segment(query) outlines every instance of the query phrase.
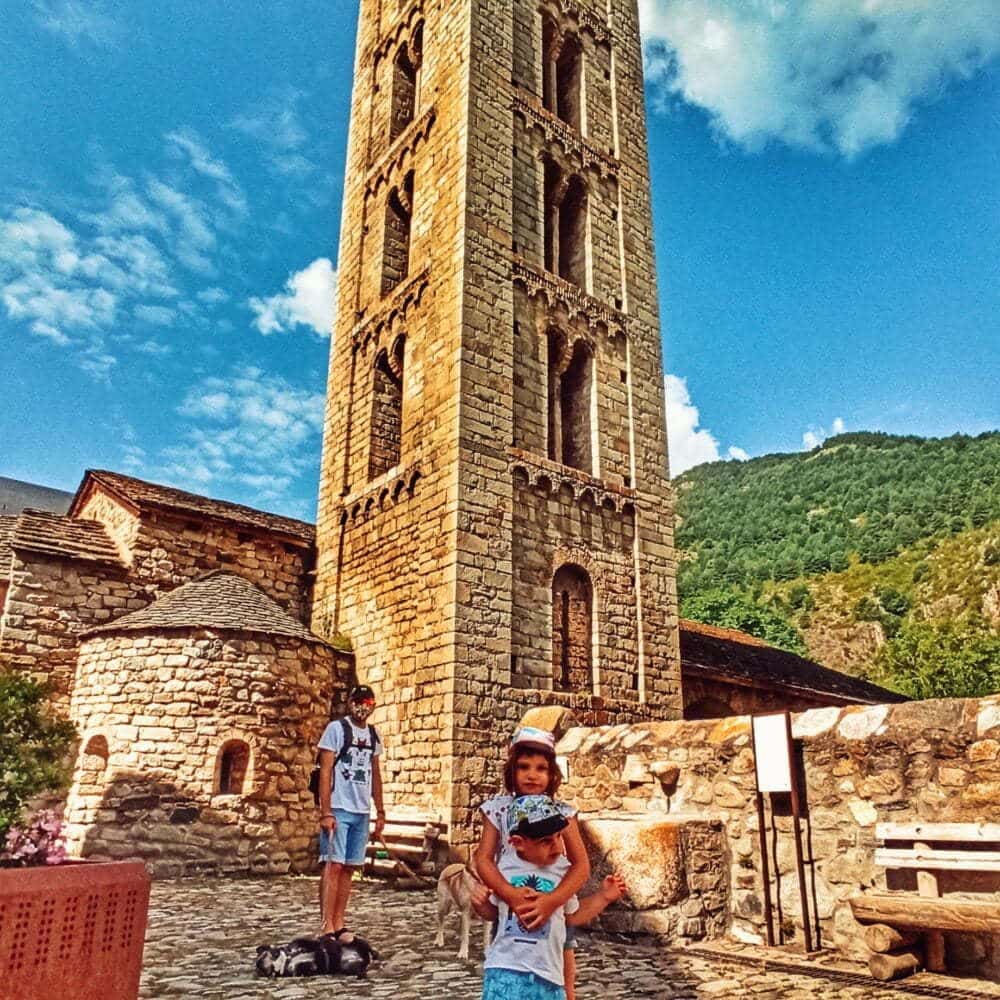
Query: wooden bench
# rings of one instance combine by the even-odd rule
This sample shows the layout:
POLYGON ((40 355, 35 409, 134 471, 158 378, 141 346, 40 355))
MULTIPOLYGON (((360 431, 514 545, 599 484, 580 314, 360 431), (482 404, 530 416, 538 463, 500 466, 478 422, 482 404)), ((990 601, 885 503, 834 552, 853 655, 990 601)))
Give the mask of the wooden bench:
POLYGON ((944 931, 1000 934, 1000 899, 976 900, 941 898, 938 883, 938 872, 1000 873, 1000 824, 974 823, 918 823, 905 824, 885 823, 876 826, 876 836, 881 845, 875 851, 875 863, 887 869, 907 869, 916 871, 918 895, 899 893, 869 893, 852 897, 849 903, 858 922, 924 932, 925 967, 936 972, 945 970, 944 931))

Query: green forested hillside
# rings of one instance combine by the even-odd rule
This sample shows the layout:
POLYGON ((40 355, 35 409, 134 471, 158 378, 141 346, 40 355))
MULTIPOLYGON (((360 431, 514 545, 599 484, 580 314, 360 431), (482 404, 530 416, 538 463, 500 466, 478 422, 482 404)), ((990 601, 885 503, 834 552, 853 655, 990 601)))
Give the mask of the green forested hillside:
POLYGON ((769 456, 744 463, 715 463, 695 468, 677 480, 681 610, 686 617, 744 629, 837 669, 857 673, 917 697, 973 695, 1000 690, 1000 432, 972 438, 925 439, 868 433, 842 434, 809 453, 769 456))
POLYGON ((722 585, 751 588, 756 584, 847 569, 853 553, 861 562, 879 564, 923 539, 947 536, 1000 519, 1000 431, 973 438, 959 435, 945 439, 924 439, 863 432, 838 435, 811 452, 767 456, 746 462, 729 461, 700 465, 676 479, 678 523, 677 544, 683 555, 679 583, 682 594, 689 595, 722 585))

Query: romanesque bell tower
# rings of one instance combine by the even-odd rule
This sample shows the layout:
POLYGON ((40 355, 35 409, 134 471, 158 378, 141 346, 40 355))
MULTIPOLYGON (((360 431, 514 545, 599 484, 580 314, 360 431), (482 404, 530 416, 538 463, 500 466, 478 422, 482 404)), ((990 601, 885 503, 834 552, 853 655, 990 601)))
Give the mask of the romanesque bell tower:
POLYGON ((361 0, 339 260, 339 307, 330 369, 319 516, 313 629, 352 640, 360 675, 380 692, 389 803, 440 813, 458 845, 467 837, 468 805, 495 784, 501 746, 526 707, 563 704, 588 724, 677 717, 681 706, 671 495, 667 474, 663 376, 657 309, 638 15, 634 0, 361 0))

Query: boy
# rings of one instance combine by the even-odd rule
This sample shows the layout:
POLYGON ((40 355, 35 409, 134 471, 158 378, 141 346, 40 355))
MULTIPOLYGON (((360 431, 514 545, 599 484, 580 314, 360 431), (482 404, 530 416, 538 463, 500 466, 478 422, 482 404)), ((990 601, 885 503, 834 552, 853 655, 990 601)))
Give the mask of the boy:
POLYGON ((354 937, 344 924, 354 871, 363 865, 368 838, 371 803, 373 799, 376 807, 374 838, 381 836, 385 821, 379 760, 381 744, 375 729, 366 723, 375 706, 374 692, 369 686, 354 687, 348 698, 349 716, 329 723, 318 744, 320 751, 319 801, 322 812, 320 823, 320 861, 323 865, 321 888, 323 934, 331 934, 343 943, 350 943, 354 937))
MULTIPOLYGON (((581 902, 572 897, 541 926, 528 930, 505 902, 482 888, 474 899, 477 911, 484 919, 497 919, 497 930, 485 959, 483 1000, 565 1000, 563 950, 565 945, 567 923, 574 926, 589 921, 624 893, 624 884, 615 875, 606 879, 599 892, 581 902)), ((499 868, 502 875, 512 886, 548 893, 557 887, 570 864, 564 854, 562 832, 569 822, 550 797, 542 794, 517 797, 511 805, 510 845, 515 849, 500 859, 499 868)))

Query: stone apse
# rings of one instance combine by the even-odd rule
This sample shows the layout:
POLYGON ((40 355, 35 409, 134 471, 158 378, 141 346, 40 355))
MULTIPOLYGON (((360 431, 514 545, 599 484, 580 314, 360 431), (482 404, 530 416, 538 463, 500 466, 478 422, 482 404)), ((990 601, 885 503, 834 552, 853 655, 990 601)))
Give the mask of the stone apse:
POLYGON ((638 20, 634 2, 505 0, 362 0, 339 255, 338 316, 329 373, 312 628, 322 636, 344 635, 353 642, 360 677, 376 686, 382 703, 376 718, 388 744, 386 784, 390 804, 439 813, 451 825, 453 847, 468 842, 470 806, 496 785, 503 745, 525 708, 546 703, 570 708, 582 724, 676 718, 681 708, 674 555, 638 20))

